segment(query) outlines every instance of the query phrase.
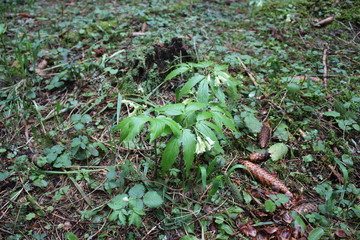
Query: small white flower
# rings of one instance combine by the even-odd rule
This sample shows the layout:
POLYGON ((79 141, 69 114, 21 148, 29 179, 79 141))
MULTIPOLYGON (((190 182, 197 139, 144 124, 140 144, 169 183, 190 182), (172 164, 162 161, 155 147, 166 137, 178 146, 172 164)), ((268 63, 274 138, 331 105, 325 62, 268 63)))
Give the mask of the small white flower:
POLYGON ((206 151, 206 144, 201 137, 197 136, 196 151, 195 149, 196 154, 200 154, 206 151))
POLYGON ((214 145, 215 143, 213 140, 208 137, 206 137, 205 140, 206 140, 205 143, 207 150, 208 151, 210 151, 214 145))
POLYGON ((130 199, 126 196, 122 198, 122 200, 128 202, 129 200, 130 199))

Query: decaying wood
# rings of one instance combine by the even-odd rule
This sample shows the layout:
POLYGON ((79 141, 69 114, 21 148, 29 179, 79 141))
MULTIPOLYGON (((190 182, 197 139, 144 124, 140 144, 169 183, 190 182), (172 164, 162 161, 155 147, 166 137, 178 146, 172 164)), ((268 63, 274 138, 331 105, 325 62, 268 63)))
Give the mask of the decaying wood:
POLYGON ((264 122, 260 132, 258 136, 259 144, 260 147, 263 148, 266 146, 271 136, 271 127, 269 123, 268 122, 264 122))
POLYGON ((264 185, 272 187, 274 190, 282 192, 286 194, 287 196, 292 197, 293 195, 287 187, 285 186, 283 182, 263 169, 259 166, 249 161, 242 160, 241 162, 240 160, 240 164, 244 165, 254 177, 257 180, 264 185))

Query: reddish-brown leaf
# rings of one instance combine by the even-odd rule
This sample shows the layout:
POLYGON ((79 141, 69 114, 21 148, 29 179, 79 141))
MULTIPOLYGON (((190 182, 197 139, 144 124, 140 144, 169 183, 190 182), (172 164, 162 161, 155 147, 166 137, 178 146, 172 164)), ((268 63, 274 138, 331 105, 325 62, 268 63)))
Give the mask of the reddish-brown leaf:
POLYGON ((271 127, 269 123, 268 122, 264 122, 260 132, 258 136, 259 146, 262 148, 264 148, 267 144, 271 136, 271 127))
POLYGON ((293 196, 287 187, 283 184, 281 180, 280 180, 263 169, 259 166, 253 163, 248 161, 243 160, 239 162, 245 166, 254 177, 257 180, 264 185, 272 187, 274 190, 282 192, 291 197, 293 196))
POLYGON ((249 156, 249 160, 252 162, 260 162, 266 160, 270 155, 267 151, 263 154, 258 152, 252 152, 249 156))
POLYGON ((335 235, 336 235, 340 238, 346 238, 349 236, 342 230, 339 229, 335 231, 335 235))

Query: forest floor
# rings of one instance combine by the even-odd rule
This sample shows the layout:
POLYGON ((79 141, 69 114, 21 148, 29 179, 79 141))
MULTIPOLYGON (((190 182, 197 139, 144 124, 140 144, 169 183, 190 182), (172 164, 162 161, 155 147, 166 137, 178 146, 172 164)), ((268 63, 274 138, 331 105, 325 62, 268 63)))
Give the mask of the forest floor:
POLYGON ((179 0, 129 1, 105 1, 85 0, 78 1, 4 0, 0 5, 0 239, 182 239, 360 239, 360 147, 359 143, 360 77, 360 5, 355 1, 276 0, 220 1, 179 0))

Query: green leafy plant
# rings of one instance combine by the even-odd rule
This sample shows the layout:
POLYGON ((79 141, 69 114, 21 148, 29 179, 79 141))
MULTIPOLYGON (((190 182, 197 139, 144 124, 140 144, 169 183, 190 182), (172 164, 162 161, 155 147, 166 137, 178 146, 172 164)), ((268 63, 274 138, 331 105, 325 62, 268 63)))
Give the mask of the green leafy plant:
POLYGON ((116 196, 107 204, 113 211, 109 216, 109 220, 117 222, 118 225, 134 225, 137 227, 142 227, 142 221, 141 216, 146 215, 145 210, 145 206, 149 208, 159 208, 163 203, 163 198, 155 191, 146 191, 145 187, 141 184, 137 184, 131 188, 127 194, 123 193, 116 196))
MULTIPOLYGON (((143 114, 125 119, 115 126, 113 130, 121 130, 120 142, 126 143, 131 141, 146 127, 148 130, 150 143, 155 142, 158 138, 163 139, 165 137, 169 138, 162 153, 161 167, 164 172, 168 171, 176 161, 178 155, 181 155, 185 164, 185 171, 187 176, 194 162, 195 153, 211 152, 214 154, 222 153, 223 151, 218 139, 225 139, 223 129, 227 128, 233 131, 236 131, 231 114, 225 108, 221 103, 211 102, 217 99, 221 102, 225 101, 225 95, 221 87, 221 82, 230 86, 235 86, 232 81, 230 75, 224 72, 225 67, 215 65, 212 69, 211 73, 205 76, 197 74, 188 80, 178 93, 179 99, 190 92, 195 85, 199 84, 197 91, 197 97, 194 103, 190 98, 183 103, 169 104, 146 111, 148 115, 151 111, 156 117, 151 116, 143 114), (182 152, 180 152, 182 146, 182 152)), ((207 68, 214 63, 208 62, 209 63, 189 64, 181 64, 166 77, 166 81, 182 73, 189 71, 193 68, 207 68)))

